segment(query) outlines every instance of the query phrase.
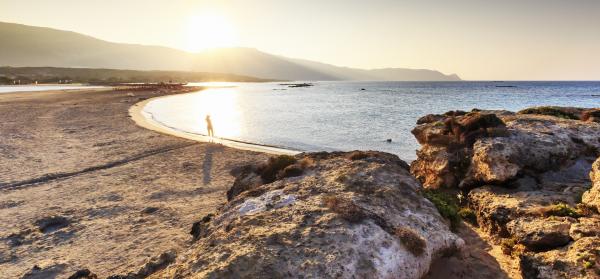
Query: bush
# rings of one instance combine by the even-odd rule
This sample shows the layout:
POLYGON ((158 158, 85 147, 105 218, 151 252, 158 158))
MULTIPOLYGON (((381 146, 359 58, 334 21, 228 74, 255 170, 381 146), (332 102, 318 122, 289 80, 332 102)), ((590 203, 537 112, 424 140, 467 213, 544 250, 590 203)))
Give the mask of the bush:
POLYGON ((323 197, 323 201, 328 208, 339 215, 344 219, 352 223, 357 223, 362 221, 366 216, 366 215, 361 208, 354 204, 351 200, 333 195, 327 195, 323 197))
POLYGON ((575 209, 564 203, 560 203, 550 207, 546 213, 547 216, 572 217, 575 218, 581 217, 580 216, 579 212, 575 209))
POLYGON ((579 118, 574 114, 563 109, 558 108, 554 107, 543 106, 541 107, 528 108, 517 112, 520 114, 536 114, 553 116, 565 119, 569 119, 578 120, 579 118))
POLYGON ((466 208, 461 208, 458 212, 458 214, 461 218, 462 219, 468 222, 473 225, 477 225, 477 218, 475 213, 472 209, 468 208, 464 207, 466 208))
POLYGON ((456 199, 449 195, 438 190, 432 190, 428 189, 423 191, 423 195, 435 205, 441 215, 445 218, 450 221, 451 228, 454 232, 460 224, 461 218, 458 213, 459 209, 456 199))
POLYGON ((294 164, 297 160, 295 157, 287 155, 280 155, 278 156, 269 158, 266 164, 262 165, 258 170, 258 173, 261 177, 264 183, 270 183, 276 180, 277 174, 284 169, 289 166, 294 164))
POLYGON ((500 244, 502 252, 506 255, 511 255, 512 252, 514 248, 517 243, 516 239, 512 238, 505 238, 507 239, 502 239, 500 244))
POLYGON ((408 251, 412 253, 413 255, 418 256, 422 255, 425 252, 426 244, 425 240, 417 233, 411 229, 406 227, 395 228, 394 232, 395 236, 399 238, 408 251))

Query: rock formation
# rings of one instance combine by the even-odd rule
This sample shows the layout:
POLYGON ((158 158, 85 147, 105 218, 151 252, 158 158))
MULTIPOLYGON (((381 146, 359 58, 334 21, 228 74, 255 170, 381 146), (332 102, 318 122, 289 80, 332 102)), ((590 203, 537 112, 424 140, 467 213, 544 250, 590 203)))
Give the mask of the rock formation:
POLYGON ((454 189, 466 193, 468 206, 475 212, 480 228, 503 246, 505 252, 519 259, 521 273, 524 278, 600 278, 600 238, 598 209, 600 205, 600 159, 596 160, 600 154, 600 123, 595 122, 597 109, 542 107, 524 110, 518 113, 495 111, 450 112, 443 115, 429 115, 420 119, 413 133, 422 146, 418 153, 418 158, 411 166, 411 172, 428 188, 441 188, 454 189))
POLYGON ((600 149, 600 123, 565 119, 552 116, 531 114, 516 114, 505 111, 475 111, 468 113, 452 113, 446 116, 430 115, 420 119, 420 124, 412 131, 423 148, 417 152, 418 158, 412 165, 412 172, 427 188, 458 187, 470 188, 487 184, 499 184, 532 174, 538 174, 572 165, 578 160, 591 160, 600 149))
POLYGON ((590 190, 589 190, 583 194, 582 201, 589 206, 596 208, 597 211, 600 211, 600 159, 596 160, 592 166, 592 170, 590 173, 590 179, 593 184, 590 190))
POLYGON ((243 167, 234 171, 237 176, 235 183, 228 193, 229 201, 213 214, 193 225, 192 233, 196 241, 185 255, 179 257, 175 263, 153 276, 157 278, 187 277, 216 278, 240 277, 253 278, 309 277, 316 278, 419 278, 426 274, 433 259, 461 248, 464 242, 450 231, 447 221, 441 217, 434 205, 421 194, 421 186, 409 173, 407 164, 394 155, 377 152, 328 153, 301 154, 295 157, 283 156, 273 158, 263 165, 243 167))

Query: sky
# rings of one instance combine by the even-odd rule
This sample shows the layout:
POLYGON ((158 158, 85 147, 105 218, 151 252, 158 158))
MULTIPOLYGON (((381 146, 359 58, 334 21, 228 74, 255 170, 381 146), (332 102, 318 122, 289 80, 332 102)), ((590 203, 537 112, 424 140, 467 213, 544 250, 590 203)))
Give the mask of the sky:
POLYGON ((0 0, 0 21, 48 27, 78 32, 108 41, 152 45, 162 45, 189 51, 199 51, 205 48, 229 46, 251 47, 270 53, 295 58, 308 59, 336 65, 369 69, 392 67, 433 69, 448 74, 456 73, 465 80, 600 80, 600 0, 504 0, 500 1, 472 0, 297 0, 223 0, 219 1, 187 0, 0 0))

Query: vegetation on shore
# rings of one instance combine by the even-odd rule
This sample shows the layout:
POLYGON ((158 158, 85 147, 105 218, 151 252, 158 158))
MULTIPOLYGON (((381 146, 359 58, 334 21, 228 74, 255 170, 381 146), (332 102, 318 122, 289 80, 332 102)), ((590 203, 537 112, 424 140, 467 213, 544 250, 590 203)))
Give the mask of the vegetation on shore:
POLYGON ((263 82, 268 80, 246 76, 222 73, 193 72, 175 71, 148 71, 105 69, 78 68, 38 67, 0 67, 0 84, 8 85, 19 84, 52 83, 77 83, 100 84, 123 83, 158 83, 162 82, 169 83, 201 82, 216 81, 245 82, 263 82))

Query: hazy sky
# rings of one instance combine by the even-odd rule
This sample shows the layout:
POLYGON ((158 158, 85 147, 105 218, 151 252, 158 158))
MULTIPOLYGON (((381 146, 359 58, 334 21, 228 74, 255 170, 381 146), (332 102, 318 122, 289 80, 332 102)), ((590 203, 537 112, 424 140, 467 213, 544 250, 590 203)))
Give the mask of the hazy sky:
POLYGON ((109 41, 161 45, 190 50, 213 46, 230 45, 252 47, 271 53, 290 57, 310 59, 337 65, 364 68, 399 67, 437 69, 447 74, 456 73, 464 79, 503 80, 515 79, 536 80, 552 79, 573 80, 600 80, 600 0, 504 0, 500 1, 468 0, 411 1, 395 0, 239 0, 235 1, 159 0, 0 0, 0 21, 28 24, 75 31, 109 41))

